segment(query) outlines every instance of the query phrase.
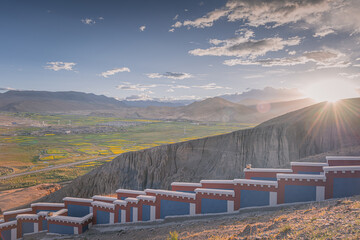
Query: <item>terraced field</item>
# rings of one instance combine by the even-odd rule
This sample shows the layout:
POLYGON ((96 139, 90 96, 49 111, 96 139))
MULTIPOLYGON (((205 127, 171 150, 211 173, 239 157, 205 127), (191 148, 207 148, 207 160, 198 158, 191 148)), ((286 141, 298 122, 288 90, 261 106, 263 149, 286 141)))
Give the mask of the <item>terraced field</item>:
MULTIPOLYGON (((0 126, 0 168, 7 169, 0 172, 1 175, 25 172, 45 168, 56 165, 69 163, 104 156, 124 153, 130 151, 135 151, 156 146, 221 134, 245 128, 253 127, 252 124, 210 123, 202 123, 148 120, 144 119, 125 119, 88 116, 70 115, 13 114, 6 114, 10 118, 15 118, 11 124, 0 126), (96 133, 90 129, 96 129, 101 124, 119 122, 122 127, 112 127, 111 131, 96 133), (78 127, 89 127, 89 133, 74 134, 78 127), (27 119, 36 124, 28 125, 15 123, 20 119, 27 119), (57 132, 55 134, 45 132, 57 132)), ((58 169, 0 181, 0 190, 31 186, 43 183, 53 183, 71 180, 86 173, 105 162, 101 160, 66 168, 58 169)))

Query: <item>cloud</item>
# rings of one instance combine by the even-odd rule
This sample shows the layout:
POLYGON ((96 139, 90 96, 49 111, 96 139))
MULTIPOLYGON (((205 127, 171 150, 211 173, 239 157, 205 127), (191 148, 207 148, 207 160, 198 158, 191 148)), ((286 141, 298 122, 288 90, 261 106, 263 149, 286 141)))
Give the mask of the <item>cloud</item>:
POLYGON ((205 49, 195 49, 188 52, 191 54, 197 56, 225 56, 248 57, 253 58, 258 56, 262 56, 271 51, 278 51, 284 49, 285 46, 292 46, 300 44, 301 38, 299 37, 293 37, 285 40, 279 37, 273 38, 268 38, 257 40, 249 39, 249 33, 246 37, 237 37, 225 40, 212 39, 208 42, 216 46, 205 49))
POLYGON ((167 31, 171 32, 174 32, 175 30, 176 29, 172 28, 167 31))
POLYGON ((250 79, 261 78, 266 77, 264 75, 260 74, 255 74, 253 75, 249 75, 242 77, 245 79, 250 79))
POLYGON ((162 74, 158 73, 151 73, 145 74, 150 78, 165 78, 178 80, 190 78, 194 77, 192 75, 188 73, 174 72, 167 72, 162 74))
POLYGON ((201 28, 209 27, 213 26, 214 22, 226 16, 228 21, 244 21, 246 25, 256 27, 270 23, 278 26, 293 22, 297 22, 303 20, 313 17, 330 9, 330 5, 328 0, 299 0, 295 1, 291 0, 269 0, 265 1, 261 0, 228 0, 224 7, 211 11, 202 17, 194 20, 185 20, 181 25, 186 26, 201 28))
POLYGON ((140 26, 139 29, 142 33, 146 28, 146 26, 144 25, 142 26, 140 26))
POLYGON ((347 78, 350 79, 360 78, 360 73, 355 74, 343 73, 339 73, 339 75, 347 78))
POLYGON ((296 51, 289 51, 288 54, 291 55, 295 55, 296 53, 296 51))
POLYGON ((72 71, 74 66, 76 65, 76 63, 70 62, 64 62, 59 61, 55 62, 47 62, 48 65, 43 67, 46 69, 48 69, 56 71, 63 70, 72 71))
POLYGON ((207 90, 223 89, 232 89, 228 87, 219 86, 215 83, 208 83, 210 84, 202 85, 193 86, 191 87, 198 88, 199 88, 207 90))
POLYGON ((326 36, 327 35, 335 33, 335 31, 333 29, 329 28, 321 28, 323 29, 319 29, 318 32, 316 32, 313 36, 313 37, 317 37, 322 38, 326 36))
POLYGON ((104 17, 99 16, 101 17, 97 18, 100 20, 104 20, 104 17))
POLYGON ((92 25, 96 23, 96 21, 92 19, 88 18, 84 18, 86 19, 81 19, 81 22, 88 25, 92 25))
POLYGON ((153 98, 149 95, 145 93, 141 93, 143 94, 136 95, 132 95, 125 98, 125 100, 130 101, 146 101, 153 100, 153 98))
POLYGON ((176 28, 178 28, 182 26, 182 23, 179 21, 176 22, 176 23, 171 26, 171 27, 176 28))
POLYGON ((226 16, 229 12, 229 10, 225 9, 217 9, 211 12, 210 12, 204 16, 195 20, 191 21, 192 20, 185 20, 182 24, 178 24, 176 27, 186 26, 191 27, 202 28, 214 26, 213 25, 214 22, 222 17, 226 16))
POLYGON ((175 15, 175 17, 173 19, 173 20, 177 20, 179 16, 179 14, 175 15))
POLYGON ((121 67, 123 68, 117 68, 103 72, 100 75, 106 78, 108 78, 110 76, 120 72, 130 72, 130 69, 126 67, 121 67))
POLYGON ((5 91, 16 90, 16 89, 8 87, 0 87, 0 91, 5 91))
POLYGON ((350 66, 351 64, 350 62, 343 60, 344 54, 334 50, 322 50, 318 51, 314 51, 308 52, 303 53, 301 57, 283 58, 273 58, 252 60, 232 59, 224 61, 224 64, 229 66, 240 65, 260 65, 265 67, 280 66, 291 66, 308 63, 308 62, 312 62, 316 63, 318 69, 325 68, 332 68, 336 67, 341 68, 350 66))
POLYGON ((150 88, 154 88, 158 86, 154 84, 152 85, 135 84, 131 84, 127 82, 125 82, 122 84, 117 86, 116 88, 122 90, 139 91, 143 92, 149 90, 150 88))

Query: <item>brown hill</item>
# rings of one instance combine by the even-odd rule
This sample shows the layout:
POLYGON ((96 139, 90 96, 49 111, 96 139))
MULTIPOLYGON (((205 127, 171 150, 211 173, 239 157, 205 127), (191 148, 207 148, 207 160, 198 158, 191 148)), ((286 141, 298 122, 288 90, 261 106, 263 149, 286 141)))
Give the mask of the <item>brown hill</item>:
POLYGON ((90 197, 96 194, 109 194, 120 188, 144 189, 149 188, 169 188, 172 181, 180 181, 197 182, 202 179, 230 179, 242 177, 244 167, 249 164, 255 167, 289 167, 290 161, 302 160, 314 155, 329 152, 345 152, 346 156, 354 153, 346 150, 355 148, 359 150, 360 142, 360 98, 344 100, 336 104, 320 103, 270 120, 254 128, 234 132, 227 134, 190 141, 156 147, 140 151, 125 153, 85 175, 74 180, 72 184, 46 197, 44 201, 60 201, 65 196, 90 197))

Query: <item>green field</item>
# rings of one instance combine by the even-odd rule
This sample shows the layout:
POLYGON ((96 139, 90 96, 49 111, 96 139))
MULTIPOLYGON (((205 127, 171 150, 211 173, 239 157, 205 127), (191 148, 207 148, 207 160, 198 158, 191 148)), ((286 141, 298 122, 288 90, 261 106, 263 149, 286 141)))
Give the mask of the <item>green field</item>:
MULTIPOLYGON (((135 151, 161 145, 189 140, 226 133, 245 128, 254 127, 250 124, 230 123, 220 123, 202 124, 187 122, 163 121, 144 120, 140 119, 131 120, 127 119, 65 115, 17 114, 17 117, 28 118, 51 125, 64 124, 65 127, 70 121, 72 126, 93 126, 100 123, 115 121, 140 122, 146 123, 142 125, 127 127, 123 132, 113 132, 98 134, 46 134, 42 136, 3 136, 10 132, 14 132, 14 128, 10 129, 5 127, 0 127, 0 167, 7 167, 12 169, 16 173, 24 172, 44 168, 55 165, 67 163, 109 155, 119 154, 130 151, 135 151)), ((0 180, 0 190, 29 186, 46 182, 59 182, 71 180, 86 173, 96 167, 104 163, 106 161, 96 161, 96 162, 84 164, 64 169, 59 169, 41 173, 14 178, 7 180, 0 180)), ((15 128, 15 132, 30 132, 37 129, 34 127, 22 127, 20 126, 15 128)))

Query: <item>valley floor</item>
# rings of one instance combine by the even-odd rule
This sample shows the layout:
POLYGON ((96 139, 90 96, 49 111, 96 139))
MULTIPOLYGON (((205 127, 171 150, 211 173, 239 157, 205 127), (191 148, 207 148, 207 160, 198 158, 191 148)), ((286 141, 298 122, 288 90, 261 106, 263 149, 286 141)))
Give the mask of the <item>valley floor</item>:
MULTIPOLYGON (((174 219, 168 220, 160 224, 143 225, 139 224, 95 227, 84 234, 75 238, 83 240, 123 239, 129 240, 134 239, 170 239, 170 232, 178 232, 178 239, 210 239, 214 240, 255 239, 360 239, 360 196, 350 198, 330 200, 322 202, 293 205, 294 206, 279 206, 275 208, 269 209, 264 208, 260 210, 247 210, 243 211, 239 214, 215 216, 197 219, 186 218, 187 220, 174 219)), ((54 236, 43 236, 43 239, 54 239, 54 236)), ((73 237, 64 237, 63 239, 73 239, 73 237)), ((24 239, 34 239, 29 236, 24 239)))

